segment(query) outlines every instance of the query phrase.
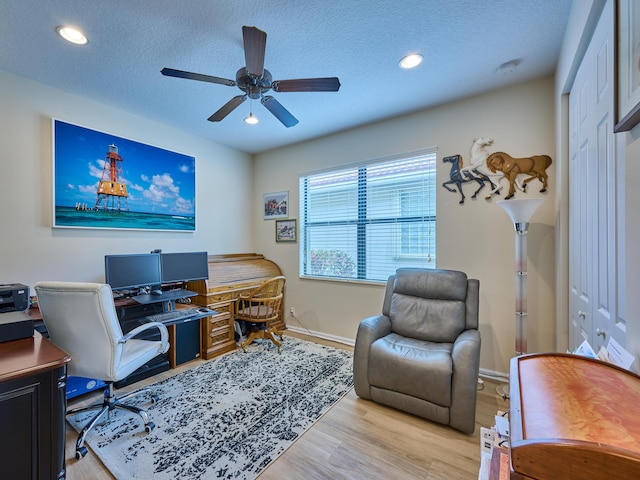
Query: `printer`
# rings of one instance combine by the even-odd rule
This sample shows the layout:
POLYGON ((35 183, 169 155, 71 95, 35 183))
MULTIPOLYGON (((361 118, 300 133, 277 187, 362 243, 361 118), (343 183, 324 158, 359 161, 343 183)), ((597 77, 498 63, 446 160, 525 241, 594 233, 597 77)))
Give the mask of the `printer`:
POLYGON ((0 313, 16 311, 23 311, 27 309, 29 305, 29 287, 22 284, 16 284, 6 284, 0 285, 0 313))
POLYGON ((24 312, 29 306, 29 287, 17 283, 15 284, 6 284, 0 285, 0 342, 3 342, 25 338, 32 337, 34 324, 33 320, 29 315, 24 312))

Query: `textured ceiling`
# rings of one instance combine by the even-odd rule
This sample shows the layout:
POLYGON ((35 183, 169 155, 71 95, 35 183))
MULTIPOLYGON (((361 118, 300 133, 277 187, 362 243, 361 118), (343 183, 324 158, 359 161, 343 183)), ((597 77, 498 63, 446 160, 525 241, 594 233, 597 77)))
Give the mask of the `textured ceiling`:
POLYGON ((0 0, 0 69, 160 122, 245 152, 256 153, 403 114, 551 74, 555 68, 572 0, 371 0, 309 1, 291 0, 179 0, 0 0), (241 90, 235 87, 161 76, 160 69, 167 67, 233 79, 244 63, 242 25, 255 26, 267 33, 265 66, 276 79, 338 76, 342 85, 339 92, 272 93, 301 123, 286 129, 257 101, 244 103, 218 124, 206 119, 241 90), (55 27, 64 24, 80 27, 90 39, 88 45, 81 47, 68 44, 55 35, 55 27), (405 53, 420 51, 426 59, 418 68, 409 71, 398 68, 398 62, 405 53), (512 74, 500 75, 495 72, 500 65, 514 59, 520 64, 512 74), (249 113, 250 105, 260 124, 252 126, 241 121, 249 113))

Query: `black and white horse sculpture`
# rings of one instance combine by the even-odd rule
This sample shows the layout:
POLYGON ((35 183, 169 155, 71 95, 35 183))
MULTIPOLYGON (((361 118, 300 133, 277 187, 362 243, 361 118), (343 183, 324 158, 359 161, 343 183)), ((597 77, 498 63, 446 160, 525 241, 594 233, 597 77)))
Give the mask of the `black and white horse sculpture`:
POLYGON ((480 185, 471 197, 475 199, 478 194, 484 187, 487 181, 491 186, 492 191, 496 189, 496 185, 491 180, 488 176, 480 172, 476 169, 472 169, 467 173, 462 174, 461 170, 463 163, 461 155, 451 155, 453 156, 444 157, 443 162, 447 163, 447 162, 451 163, 450 179, 442 184, 444 188, 451 192, 459 192, 461 196, 460 204, 463 204, 466 197, 463 192, 462 184, 474 181, 480 185), (448 186, 453 184, 457 185, 457 190, 448 186))

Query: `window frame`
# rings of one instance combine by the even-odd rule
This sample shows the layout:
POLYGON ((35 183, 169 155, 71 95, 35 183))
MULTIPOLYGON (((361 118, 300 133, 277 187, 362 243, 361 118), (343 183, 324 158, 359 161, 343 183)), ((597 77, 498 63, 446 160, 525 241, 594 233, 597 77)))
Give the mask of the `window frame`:
MULTIPOLYGON (((377 284, 386 283, 387 278, 367 278, 367 227, 378 224, 397 225, 400 230, 405 226, 416 226, 422 229, 429 229, 429 234, 417 237, 425 246, 423 252, 412 253, 403 251, 403 238, 400 232, 395 236, 394 253, 390 256, 380 255, 381 259, 389 258, 394 261, 392 265, 399 263, 420 263, 420 265, 400 265, 409 267, 436 268, 436 240, 437 218, 436 204, 437 166, 437 147, 432 147, 410 152, 351 164, 335 166, 321 170, 300 174, 299 179, 300 210, 299 219, 299 275, 301 279, 308 279, 377 284), (392 211, 384 217, 371 217, 371 213, 367 214, 367 199, 371 203, 368 192, 374 181, 367 178, 367 174, 372 168, 382 165, 403 162, 421 162, 427 162, 427 171, 408 178, 410 183, 420 182, 424 185, 417 191, 421 193, 428 191, 429 197, 422 209, 431 207, 432 213, 402 217, 402 196, 412 192, 408 189, 402 193, 400 177, 396 173, 381 177, 395 183, 398 213, 394 215, 392 211), (354 277, 313 274, 308 263, 311 255, 309 229, 321 226, 344 226, 351 225, 356 226, 356 264, 354 277), (357 174, 357 217, 353 219, 325 220, 314 222, 308 222, 309 213, 308 197, 314 193, 309 191, 309 182, 315 178, 334 173, 338 176, 342 173, 349 174, 349 170, 355 170, 357 174)), ((349 191, 345 191, 345 195, 349 196, 349 191)), ((395 266, 389 275, 395 272, 395 266)))

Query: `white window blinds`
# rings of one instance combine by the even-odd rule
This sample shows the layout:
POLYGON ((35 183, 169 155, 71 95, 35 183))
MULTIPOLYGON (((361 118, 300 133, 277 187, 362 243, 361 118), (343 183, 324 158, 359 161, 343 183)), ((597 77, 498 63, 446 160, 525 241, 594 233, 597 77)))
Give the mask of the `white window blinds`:
POLYGON ((400 267, 435 268, 436 210, 435 175, 436 149, 429 149, 411 154, 300 177, 300 276, 305 277, 322 277, 374 281, 384 281, 400 267))

